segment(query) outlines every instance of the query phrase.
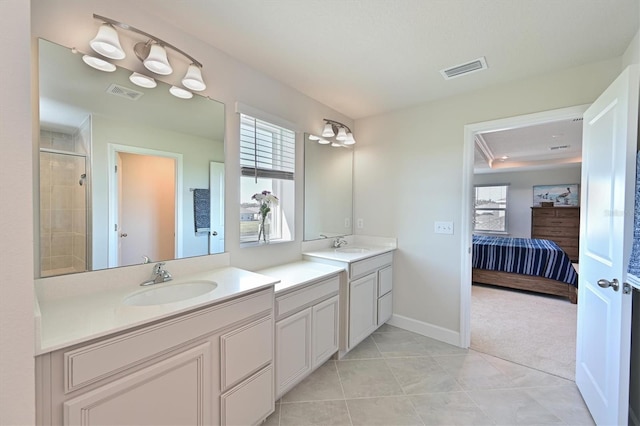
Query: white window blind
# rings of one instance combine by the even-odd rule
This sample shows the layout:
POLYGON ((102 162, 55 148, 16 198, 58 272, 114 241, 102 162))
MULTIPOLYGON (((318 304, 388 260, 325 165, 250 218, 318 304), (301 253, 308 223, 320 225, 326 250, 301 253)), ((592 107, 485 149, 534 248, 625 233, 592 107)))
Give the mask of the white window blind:
POLYGON ((290 130, 244 114, 240 114, 240 163, 242 176, 251 176, 256 178, 264 178, 290 180, 294 180, 295 162, 295 132, 290 130))

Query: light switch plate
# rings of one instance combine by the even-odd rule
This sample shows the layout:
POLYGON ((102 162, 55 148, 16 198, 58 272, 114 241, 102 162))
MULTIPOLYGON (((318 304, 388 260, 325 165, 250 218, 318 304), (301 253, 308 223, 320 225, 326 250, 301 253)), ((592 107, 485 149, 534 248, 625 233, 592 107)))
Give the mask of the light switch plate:
POLYGON ((362 218, 358 218, 360 219, 357 219, 357 228, 362 229, 364 228, 364 223, 362 218))
POLYGON ((453 222, 450 222, 436 221, 434 225, 434 231, 435 233, 444 234, 454 234, 454 227, 453 222))

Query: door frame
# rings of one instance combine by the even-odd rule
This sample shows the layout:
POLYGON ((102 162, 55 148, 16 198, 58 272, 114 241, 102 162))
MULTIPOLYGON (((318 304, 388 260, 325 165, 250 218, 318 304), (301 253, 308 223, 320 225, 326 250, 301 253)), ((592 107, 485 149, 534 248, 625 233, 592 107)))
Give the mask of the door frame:
POLYGON ((474 162, 474 141, 476 134, 492 131, 507 130, 575 118, 582 118, 590 103, 576 106, 557 109, 483 122, 464 125, 464 139, 462 177, 462 218, 460 228, 460 235, 462 251, 460 292, 460 347, 465 348, 470 347, 471 331, 471 307, 472 235, 474 162))
POLYGON ((116 173, 112 173, 117 162, 117 153, 123 153, 172 158, 175 162, 175 206, 174 249, 175 259, 181 258, 183 250, 183 230, 182 211, 183 189, 182 185, 183 177, 183 154, 170 152, 134 146, 108 143, 108 169, 109 173, 108 184, 108 236, 108 267, 118 267, 117 232, 114 232, 114 227, 117 223, 118 219, 118 185, 116 173))

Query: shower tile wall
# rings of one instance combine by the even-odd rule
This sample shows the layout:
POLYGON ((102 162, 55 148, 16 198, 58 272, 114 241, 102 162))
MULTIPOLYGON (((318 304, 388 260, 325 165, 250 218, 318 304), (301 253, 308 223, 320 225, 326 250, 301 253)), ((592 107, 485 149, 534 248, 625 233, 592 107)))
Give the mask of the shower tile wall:
MULTIPOLYGON (((85 157, 45 152, 40 152, 40 197, 41 223, 40 227, 41 241, 41 275, 46 276, 86 270, 86 185, 79 185, 81 175, 85 173, 85 157)), ((83 147, 78 147, 78 138, 70 134, 48 131, 41 131, 41 147, 72 152, 84 153, 83 147)))

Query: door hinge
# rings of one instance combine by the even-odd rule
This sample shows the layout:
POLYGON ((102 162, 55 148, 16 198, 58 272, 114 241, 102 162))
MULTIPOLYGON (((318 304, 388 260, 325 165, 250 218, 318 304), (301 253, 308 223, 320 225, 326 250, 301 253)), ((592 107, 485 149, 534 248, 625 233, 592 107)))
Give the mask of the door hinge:
POLYGON ((116 164, 114 167, 114 171, 116 174, 118 170, 118 166, 116 164))
POLYGON ((631 294, 632 292, 632 286, 628 283, 624 282, 622 288, 623 294, 631 294))
POLYGON ((117 233, 118 229, 118 225, 116 224, 114 224, 114 231, 116 231, 117 233))

